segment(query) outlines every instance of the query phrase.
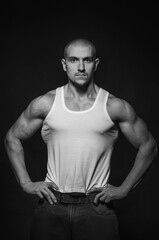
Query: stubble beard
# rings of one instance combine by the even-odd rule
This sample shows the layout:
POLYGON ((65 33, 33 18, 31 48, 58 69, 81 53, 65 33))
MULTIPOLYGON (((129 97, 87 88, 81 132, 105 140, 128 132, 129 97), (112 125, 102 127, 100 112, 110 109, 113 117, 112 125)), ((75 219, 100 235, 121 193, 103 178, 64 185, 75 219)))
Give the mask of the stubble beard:
POLYGON ((83 92, 87 90, 89 85, 90 85, 93 80, 93 78, 92 78, 88 80, 84 80, 86 81, 83 80, 82 79, 82 77, 80 81, 76 80, 77 79, 73 80, 75 81, 69 80, 74 87, 79 90, 83 92), (81 82, 81 80, 83 81, 81 82))

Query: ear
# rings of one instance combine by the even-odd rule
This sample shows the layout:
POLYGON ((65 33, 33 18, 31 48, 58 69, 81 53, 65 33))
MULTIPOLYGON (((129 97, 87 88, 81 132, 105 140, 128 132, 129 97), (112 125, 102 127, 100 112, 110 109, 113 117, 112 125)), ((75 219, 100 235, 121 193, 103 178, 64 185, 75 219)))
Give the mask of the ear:
POLYGON ((94 71, 96 71, 99 63, 100 62, 99 58, 96 58, 95 61, 94 67, 94 71))
POLYGON ((66 71, 66 60, 64 59, 61 60, 62 66, 64 71, 66 71))

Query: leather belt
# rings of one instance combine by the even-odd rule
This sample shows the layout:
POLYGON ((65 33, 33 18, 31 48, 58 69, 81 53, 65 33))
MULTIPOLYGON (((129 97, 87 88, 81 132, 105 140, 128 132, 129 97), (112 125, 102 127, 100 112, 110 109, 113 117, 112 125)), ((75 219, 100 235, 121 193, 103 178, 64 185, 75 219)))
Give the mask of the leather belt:
POLYGON ((91 193, 88 195, 87 195, 84 193, 78 192, 64 193, 57 191, 53 190, 55 189, 50 189, 53 193, 55 196, 57 200, 57 202, 68 204, 82 204, 87 203, 94 202, 95 197, 97 193, 98 192, 92 193, 91 193))

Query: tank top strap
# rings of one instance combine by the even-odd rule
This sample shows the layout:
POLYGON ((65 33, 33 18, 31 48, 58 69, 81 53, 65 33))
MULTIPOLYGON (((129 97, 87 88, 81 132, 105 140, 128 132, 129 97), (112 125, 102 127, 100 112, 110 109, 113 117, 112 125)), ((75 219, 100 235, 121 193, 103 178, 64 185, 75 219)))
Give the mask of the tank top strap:
POLYGON ((59 108, 60 107, 61 109, 62 105, 62 87, 58 87, 57 89, 56 87, 56 93, 54 103, 54 107, 58 107, 59 108))
POLYGON ((58 87, 57 89, 56 87, 56 100, 61 101, 62 101, 62 87, 58 87))
POLYGON ((102 89, 101 100, 103 104, 103 109, 106 117, 111 123, 112 121, 113 126, 114 124, 114 123, 111 118, 108 112, 108 106, 107 108, 109 95, 110 93, 104 89, 102 89))
POLYGON ((43 125, 46 121, 50 116, 55 108, 55 107, 60 105, 60 88, 56 88, 55 91, 55 97, 52 105, 49 112, 48 113, 45 118, 43 122, 43 125))
POLYGON ((109 94, 109 92, 101 88, 100 89, 100 96, 99 94, 98 102, 103 104, 105 107, 107 104, 109 94))

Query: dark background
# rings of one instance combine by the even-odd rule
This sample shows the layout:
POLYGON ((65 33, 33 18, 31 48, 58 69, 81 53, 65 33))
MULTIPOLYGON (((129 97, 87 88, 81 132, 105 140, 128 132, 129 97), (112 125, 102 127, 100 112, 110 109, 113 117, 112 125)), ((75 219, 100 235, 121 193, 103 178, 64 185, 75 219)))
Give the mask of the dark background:
MULTIPOLYGON (((24 193, 18 184, 10 166, 4 147, 4 136, 9 128, 32 99, 67 82, 65 74, 62 70, 60 61, 63 56, 63 50, 66 43, 77 37, 89 38, 95 44, 101 61, 98 70, 95 74, 96 83, 118 97, 126 100, 132 105, 139 116, 143 118, 157 142, 159 130, 158 125, 159 118, 158 111, 158 41, 157 6, 151 4, 143 5, 138 3, 128 4, 113 4, 80 1, 65 3, 58 1, 46 2, 6 2, 1 8, 1 30, 3 43, 1 44, 2 52, 1 107, 1 155, 0 162, 1 200, 1 235, 4 234, 4 239, 26 240, 33 212, 38 200, 36 196, 32 196, 24 193)), ((159 192, 158 187, 159 173, 158 155, 152 166, 140 184, 125 199, 114 201, 119 220, 122 239, 131 240, 156 239, 159 235, 159 203, 159 192)), ((46 172, 46 148, 42 141, 39 130, 31 139, 24 143, 27 167, 33 181, 43 180, 46 172)), ((116 185, 120 185, 131 168, 136 151, 121 134, 112 157, 112 163, 111 182, 116 185)))

